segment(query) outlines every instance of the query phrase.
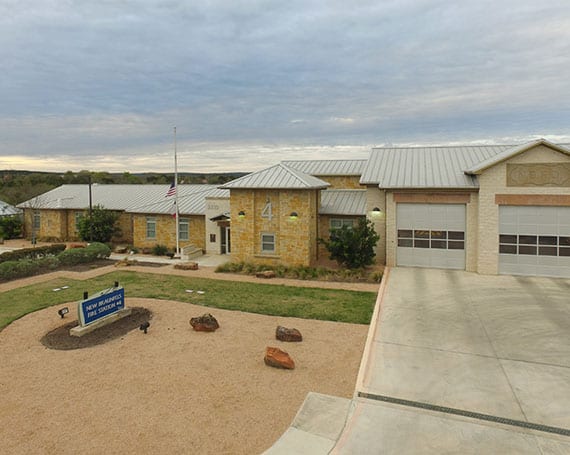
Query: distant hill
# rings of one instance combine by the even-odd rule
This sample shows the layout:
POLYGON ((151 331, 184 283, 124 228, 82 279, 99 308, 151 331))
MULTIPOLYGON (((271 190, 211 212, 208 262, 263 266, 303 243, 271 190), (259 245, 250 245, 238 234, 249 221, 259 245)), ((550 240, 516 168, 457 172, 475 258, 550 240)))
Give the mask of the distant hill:
MULTIPOLYGON (((119 173, 81 171, 77 172, 68 171, 64 173, 20 170, 0 170, 0 200, 15 205, 30 199, 63 184, 88 184, 91 176, 92 183, 109 184, 168 184, 174 182, 174 173, 156 173, 152 172, 138 173, 132 173, 127 172, 119 173)), ((247 172, 212 173, 189 173, 183 172, 178 174, 178 183, 183 184, 222 184, 248 174, 247 172)))

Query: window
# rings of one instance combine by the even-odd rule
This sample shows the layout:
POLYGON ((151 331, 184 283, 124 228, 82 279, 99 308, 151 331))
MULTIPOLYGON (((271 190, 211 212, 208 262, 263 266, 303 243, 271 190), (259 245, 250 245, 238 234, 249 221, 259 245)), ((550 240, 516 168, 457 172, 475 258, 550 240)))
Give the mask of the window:
POLYGON ((156 218, 152 217, 147 217, 146 220, 146 235, 147 239, 155 239, 156 237, 156 218))
POLYGON ((79 232, 79 224, 84 215, 84 213, 82 212, 75 212, 75 231, 78 232, 79 232))
POLYGON ((437 230, 417 229, 413 230, 405 229, 400 229, 397 231, 398 239, 398 246, 409 248, 428 248, 435 249, 464 250, 465 233, 462 231, 451 231, 437 230))
POLYGON ((34 230, 39 230, 41 225, 41 218, 40 211, 36 210, 33 213, 33 218, 32 222, 33 226, 32 226, 34 230))
POLYGON ((331 230, 340 229, 343 227, 347 227, 351 230, 354 226, 354 219, 337 219, 333 218, 331 219, 330 220, 330 228, 331 230))
POLYGON ((275 234, 274 234, 265 233, 261 235, 261 252, 264 253, 274 253, 275 251, 275 234))
POLYGON ((189 219, 185 218, 181 218, 179 222, 179 240, 189 240, 189 219))
POLYGON ((503 254, 539 256, 570 256, 570 237, 565 236, 547 235, 541 235, 539 236, 533 235, 499 234, 499 253, 503 254))

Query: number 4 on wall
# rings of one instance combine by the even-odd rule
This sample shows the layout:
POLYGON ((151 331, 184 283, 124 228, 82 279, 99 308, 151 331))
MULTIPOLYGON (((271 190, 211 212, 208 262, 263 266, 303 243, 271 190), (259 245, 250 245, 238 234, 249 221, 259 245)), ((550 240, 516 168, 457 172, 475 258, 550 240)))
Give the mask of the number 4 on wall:
POLYGON ((272 218, 272 205, 269 199, 268 199, 263 209, 262 208, 261 217, 264 218, 268 218, 271 222, 272 218))

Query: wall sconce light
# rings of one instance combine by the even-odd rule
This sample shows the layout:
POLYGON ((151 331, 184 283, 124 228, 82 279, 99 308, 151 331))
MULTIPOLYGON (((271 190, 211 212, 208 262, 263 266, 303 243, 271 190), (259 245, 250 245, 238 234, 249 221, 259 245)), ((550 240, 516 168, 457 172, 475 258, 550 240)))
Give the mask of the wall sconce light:
POLYGON ((245 212, 242 210, 243 211, 239 211, 238 214, 238 218, 242 219, 245 218, 245 212))
POLYGON ((298 219, 298 216, 297 212, 293 211, 294 212, 291 212, 290 216, 290 220, 292 220, 293 221, 298 219))
POLYGON ((378 207, 374 207, 371 212, 372 216, 380 216, 382 212, 382 210, 378 207))
POLYGON ((150 323, 147 321, 140 325, 139 329, 145 333, 143 334, 147 334, 147 332, 150 326, 150 323))

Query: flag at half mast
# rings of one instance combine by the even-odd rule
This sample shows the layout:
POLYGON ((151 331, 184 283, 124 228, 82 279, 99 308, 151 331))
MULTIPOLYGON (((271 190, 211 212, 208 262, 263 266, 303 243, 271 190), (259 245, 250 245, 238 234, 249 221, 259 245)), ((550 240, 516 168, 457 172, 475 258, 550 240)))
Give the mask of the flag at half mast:
POLYGON ((176 186, 174 182, 170 185, 170 186, 165 196, 166 197, 168 197, 176 195, 176 186))

